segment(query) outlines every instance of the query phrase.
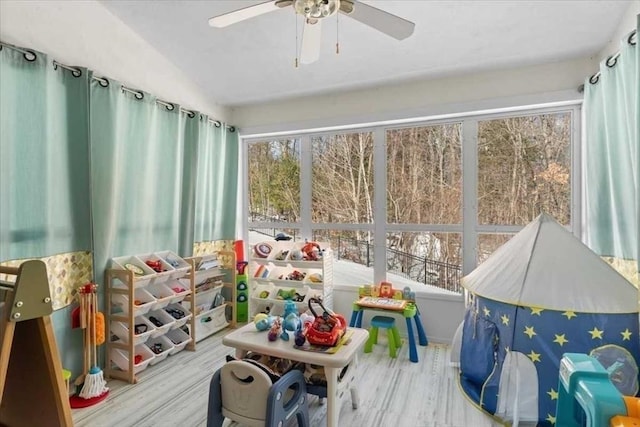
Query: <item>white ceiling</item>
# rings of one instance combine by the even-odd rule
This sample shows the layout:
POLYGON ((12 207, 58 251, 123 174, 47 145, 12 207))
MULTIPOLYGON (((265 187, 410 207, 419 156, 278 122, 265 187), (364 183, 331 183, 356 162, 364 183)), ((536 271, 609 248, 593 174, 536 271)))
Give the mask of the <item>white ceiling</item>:
MULTIPOLYGON (((398 41, 342 14, 337 29, 335 16, 323 21, 320 61, 295 68, 296 46, 296 17, 290 7, 219 29, 210 27, 207 22, 209 17, 262 2, 238 0, 125 0, 101 0, 104 6, 182 70, 218 104, 233 107, 350 89, 357 89, 407 80, 428 79, 451 75, 561 61, 595 55, 609 42, 629 5, 629 1, 526 0, 476 1, 380 0, 364 2, 415 22, 415 33, 406 40, 398 41), (336 32, 339 32, 340 53, 335 55, 336 32)), ((303 22, 298 19, 298 32, 303 22)))

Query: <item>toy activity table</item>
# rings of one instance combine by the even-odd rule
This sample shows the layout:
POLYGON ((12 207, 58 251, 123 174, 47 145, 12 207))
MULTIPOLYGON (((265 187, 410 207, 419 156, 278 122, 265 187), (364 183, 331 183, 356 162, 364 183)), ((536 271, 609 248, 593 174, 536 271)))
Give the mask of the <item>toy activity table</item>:
POLYGON ((409 343, 410 360, 415 363, 419 362, 412 323, 412 318, 415 323, 420 346, 428 346, 428 341, 422 323, 419 311, 416 305, 411 301, 393 298, 386 298, 370 296, 364 296, 353 303, 353 310, 349 326, 352 327, 361 328, 363 315, 365 310, 370 310, 381 311, 386 313, 402 315, 406 321, 409 343))
POLYGON ((327 382, 327 427, 338 427, 339 408, 338 389, 338 375, 343 368, 353 362, 354 366, 358 355, 368 338, 368 331, 361 329, 348 328, 347 333, 351 333, 350 340, 342 345, 335 353, 326 353, 296 349, 292 340, 286 341, 279 339, 270 343, 266 333, 257 330, 252 322, 224 336, 222 344, 236 349, 236 358, 243 358, 250 351, 276 357, 284 358, 305 363, 323 366, 327 382))

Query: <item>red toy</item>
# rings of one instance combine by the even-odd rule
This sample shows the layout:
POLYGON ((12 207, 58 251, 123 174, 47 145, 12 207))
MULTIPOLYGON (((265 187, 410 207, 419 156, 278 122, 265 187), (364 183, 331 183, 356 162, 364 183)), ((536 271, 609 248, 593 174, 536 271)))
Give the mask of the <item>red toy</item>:
POLYGON ((307 242, 301 249, 302 254, 304 259, 308 261, 318 261, 320 258, 321 249, 318 243, 314 242, 307 242))
POLYGON ((311 311, 315 318, 313 323, 308 329, 306 333, 306 338, 309 343, 313 345, 328 346, 332 347, 337 345, 346 332, 347 323, 345 318, 341 315, 329 311, 323 306, 321 300, 314 298, 310 298, 308 304, 311 311), (312 306, 312 302, 318 304, 324 310, 321 316, 317 315, 312 306))

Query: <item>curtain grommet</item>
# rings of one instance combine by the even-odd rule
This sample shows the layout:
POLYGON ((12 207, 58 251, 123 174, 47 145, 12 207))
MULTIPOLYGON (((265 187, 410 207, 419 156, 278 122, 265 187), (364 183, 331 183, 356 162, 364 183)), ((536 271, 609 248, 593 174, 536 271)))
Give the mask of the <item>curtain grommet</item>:
POLYGON ((617 62, 617 56, 616 55, 608 57, 605 63, 607 67, 611 68, 615 66, 617 62))
POLYGON ((596 84, 599 80, 599 74, 594 74, 589 78, 589 82, 592 84, 596 84))
POLYGON ((24 59, 29 62, 33 62, 37 59, 37 55, 32 51, 28 50, 26 50, 23 54, 24 59))
POLYGON ((627 41, 629 45, 635 46, 637 42, 637 30, 635 30, 628 36, 627 41), (635 38, 636 40, 633 39, 635 38))
POLYGON ((109 86, 110 84, 109 80, 106 78, 103 77, 98 79, 98 83, 101 87, 105 88, 109 86))

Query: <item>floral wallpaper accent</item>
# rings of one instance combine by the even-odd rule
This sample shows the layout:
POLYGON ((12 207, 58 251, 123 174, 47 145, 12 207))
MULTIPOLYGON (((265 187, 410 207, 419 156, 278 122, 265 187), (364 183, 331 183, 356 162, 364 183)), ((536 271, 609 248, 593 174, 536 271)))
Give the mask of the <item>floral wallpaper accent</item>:
MULTIPOLYGON (((70 304, 75 298, 75 291, 78 286, 92 281, 93 273, 93 264, 91 252, 85 251, 65 253, 42 258, 40 259, 46 264, 53 309, 58 310, 70 304)), ((0 264, 6 266, 17 267, 28 259, 5 261, 0 264)), ((0 280, 15 282, 15 276, 11 275, 0 275, 0 280)))
MULTIPOLYGON (((216 241, 209 241, 195 242, 193 250, 193 256, 201 256, 218 252, 225 251, 234 252, 234 240, 220 240, 216 241)), ((224 257, 220 257, 222 264, 228 268, 230 267, 230 260, 226 260, 224 257)), ((231 267, 235 269, 235 266, 231 267)))

